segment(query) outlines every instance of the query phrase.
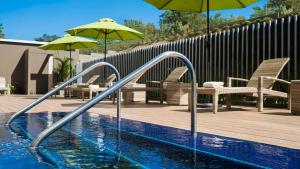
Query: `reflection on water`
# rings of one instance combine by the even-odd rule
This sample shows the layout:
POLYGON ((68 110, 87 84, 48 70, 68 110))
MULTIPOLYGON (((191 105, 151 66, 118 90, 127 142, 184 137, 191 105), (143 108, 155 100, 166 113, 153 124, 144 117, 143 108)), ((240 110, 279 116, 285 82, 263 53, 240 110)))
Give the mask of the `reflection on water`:
MULTIPOLYGON (((92 168, 96 166, 112 167, 112 166, 120 168, 144 167, 157 168, 176 168, 180 169, 189 168, 210 167, 219 168, 252 168, 249 166, 238 164, 222 159, 205 155, 195 151, 192 151, 156 141, 121 132, 117 130, 101 126, 99 120, 86 116, 77 119, 63 129, 56 133, 48 139, 44 147, 54 153, 56 152, 62 156, 67 164, 71 166, 76 166, 92 168)), ((134 123, 139 127, 143 126, 139 123, 134 123)), ((196 148, 196 137, 193 143, 196 148)), ((57 116, 54 116, 54 121, 58 120, 57 116)), ((147 128, 143 128, 143 131, 147 131, 147 128)))
POLYGON ((202 145, 205 146, 216 148, 226 148, 224 144, 224 139, 216 137, 209 137, 203 136, 203 140, 202 145))
POLYGON ((50 127, 53 123, 53 117, 52 112, 48 112, 47 115, 47 127, 50 127))

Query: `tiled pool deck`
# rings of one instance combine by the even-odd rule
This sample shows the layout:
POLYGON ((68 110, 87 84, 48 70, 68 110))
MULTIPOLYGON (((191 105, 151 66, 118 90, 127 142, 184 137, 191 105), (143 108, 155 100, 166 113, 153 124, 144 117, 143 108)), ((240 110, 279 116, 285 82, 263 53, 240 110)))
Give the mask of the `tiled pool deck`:
MULTIPOLYGON (((212 114, 210 110, 198 109, 197 124, 198 131, 229 137, 276 145, 296 149, 300 149, 300 116, 293 116, 288 110, 284 109, 265 108, 267 109, 263 112, 257 112, 254 107, 248 107, 234 106, 232 111, 221 111, 217 114, 212 114)), ((122 105, 122 117, 128 119, 163 125, 173 127, 185 129, 189 129, 190 125, 190 114, 187 110, 187 106, 172 106, 162 105, 154 103, 150 104, 145 104, 142 102, 136 102, 135 104, 129 105, 122 105)), ((71 111, 84 102, 78 99, 70 99, 55 98, 49 99, 30 111, 31 112, 64 112, 71 111)), ((38 96, 0 96, 0 113, 10 113, 15 112, 35 100, 38 96)), ((105 101, 89 110, 89 112, 115 116, 115 106, 109 101, 105 101)))

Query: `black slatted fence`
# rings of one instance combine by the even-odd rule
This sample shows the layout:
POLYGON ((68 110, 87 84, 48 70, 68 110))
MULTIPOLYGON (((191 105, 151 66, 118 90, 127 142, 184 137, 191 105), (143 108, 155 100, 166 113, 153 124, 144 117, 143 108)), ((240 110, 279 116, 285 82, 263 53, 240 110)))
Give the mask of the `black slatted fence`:
MULTIPOLYGON (((279 77, 287 80, 300 79, 300 60, 299 56, 300 34, 300 23, 297 16, 289 16, 291 17, 280 18, 272 21, 252 24, 253 25, 244 26, 211 34, 210 56, 206 55, 205 36, 201 36, 167 43, 164 44, 117 54, 108 58, 107 61, 111 63, 117 67, 123 77, 142 65, 154 57, 166 51, 176 51, 181 53, 188 57, 193 64, 197 75, 198 84, 201 86, 205 81, 225 81, 228 76, 234 77, 249 78, 261 62, 266 59, 286 57, 290 57, 290 62, 279 77)), ((177 59, 169 59, 160 63, 150 70, 140 79, 139 83, 144 83, 148 80, 160 80, 166 77, 170 71, 181 64, 177 59)), ((85 68, 96 62, 102 61, 102 59, 86 63, 82 66, 85 68)), ((185 76, 182 81, 187 81, 189 77, 185 76)), ((100 73, 100 68, 96 73, 100 73)), ((84 79, 90 78, 86 76, 84 79)))

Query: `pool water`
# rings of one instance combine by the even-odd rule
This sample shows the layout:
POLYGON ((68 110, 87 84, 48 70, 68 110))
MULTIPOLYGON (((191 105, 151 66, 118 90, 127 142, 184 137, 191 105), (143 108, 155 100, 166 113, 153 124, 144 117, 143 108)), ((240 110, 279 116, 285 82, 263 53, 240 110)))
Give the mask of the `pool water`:
POLYGON ((180 169, 191 168, 287 168, 300 168, 300 151, 291 149, 246 141, 223 137, 209 134, 201 133, 195 138, 191 137, 189 131, 146 123, 123 119, 121 123, 121 127, 120 132, 116 126, 116 119, 105 116, 86 113, 80 116, 64 127, 53 134, 43 142, 37 151, 34 151, 29 148, 31 141, 36 135, 56 121, 62 118, 66 113, 36 113, 34 114, 26 114, 20 117, 13 122, 11 130, 4 126, 4 122, 8 119, 9 115, 0 115, 0 168, 81 168, 176 168, 180 169))

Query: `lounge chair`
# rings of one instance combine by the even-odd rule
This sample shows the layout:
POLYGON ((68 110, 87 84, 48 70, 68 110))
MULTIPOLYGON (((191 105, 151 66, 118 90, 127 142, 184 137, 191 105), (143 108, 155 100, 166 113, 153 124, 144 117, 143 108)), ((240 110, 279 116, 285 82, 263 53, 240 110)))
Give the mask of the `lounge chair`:
MULTIPOLYGON (((89 85, 85 87, 82 87, 75 89, 79 92, 81 92, 81 96, 84 101, 85 97, 85 93, 87 93, 89 94, 89 98, 90 100, 95 92, 96 96, 98 93, 102 92, 112 85, 114 80, 116 79, 116 75, 115 74, 111 74, 111 75, 107 77, 103 83, 89 85)), ((113 101, 114 103, 115 101, 115 97, 113 94, 111 97, 113 101)))
POLYGON ((145 72, 142 73, 134 79, 124 87, 122 88, 122 92, 124 103, 129 103, 134 101, 134 92, 142 92, 140 91, 146 92, 146 104, 147 102, 148 104, 149 100, 154 100, 156 99, 149 97, 151 96, 150 92, 152 93, 154 92, 159 94, 159 100, 161 104, 163 103, 164 99, 165 91, 167 83, 174 82, 178 82, 183 75, 188 71, 187 67, 178 67, 173 70, 165 80, 159 81, 148 81, 147 80, 146 85, 136 83, 138 80, 145 72))
POLYGON ((148 101, 151 100, 157 100, 157 96, 153 97, 151 97, 151 93, 153 96, 153 91, 158 94, 160 103, 162 104, 166 97, 166 88, 168 83, 177 83, 188 70, 188 68, 184 66, 185 67, 178 67, 173 70, 168 76, 165 80, 157 81, 149 81, 145 84, 147 88, 151 88, 154 90, 146 92, 146 103, 150 102, 148 101), (151 87, 155 85, 156 87, 151 87), (153 88, 157 89, 155 91, 153 88))
POLYGON ((6 81, 4 77, 0 77, 0 93, 3 93, 5 95, 10 95, 10 89, 8 85, 7 86, 6 81))
POLYGON ((289 103, 288 106, 290 109, 290 98, 289 93, 282 92, 280 91, 276 91, 272 89, 275 82, 279 82, 284 83, 289 85, 291 83, 289 82, 278 78, 280 73, 289 60, 289 58, 279 58, 275 59, 265 60, 261 63, 252 76, 249 80, 240 78, 228 77, 228 87, 223 87, 211 88, 201 87, 197 89, 197 94, 212 95, 213 97, 213 113, 217 113, 218 109, 218 101, 219 95, 226 95, 227 110, 231 108, 231 94, 238 94, 245 95, 257 98, 257 103, 258 111, 263 111, 263 102, 265 97, 276 97, 287 98, 289 103), (246 87, 233 87, 232 84, 233 81, 238 81, 247 82, 246 87))
POLYGON ((151 89, 147 89, 145 84, 140 84, 136 82, 143 76, 145 72, 141 72, 140 74, 133 79, 123 87, 122 87, 121 91, 122 93, 123 103, 127 104, 133 102, 134 102, 134 92, 146 92, 144 91, 149 90, 151 89))
POLYGON ((94 75, 85 83, 77 83, 69 86, 65 88, 65 98, 67 95, 70 99, 73 96, 77 96, 82 93, 78 93, 78 89, 81 88, 85 88, 94 83, 100 76, 98 75, 94 75))
MULTIPOLYGON (((150 81, 146 82, 146 86, 140 86, 134 83, 132 86, 129 86, 122 88, 123 98, 125 103, 132 102, 133 102, 133 92, 141 91, 145 91, 146 93, 146 103, 147 103, 153 98, 149 97, 151 96, 150 92, 154 92, 159 94, 160 95, 159 100, 161 104, 163 103, 164 99, 164 94, 166 87, 166 83, 169 82, 178 82, 180 79, 188 69, 185 67, 177 67, 179 68, 175 68, 165 80, 161 81, 150 81), (155 86, 152 85, 154 84, 155 86)), ((136 81, 144 74, 140 74, 142 75, 140 76, 135 79, 136 81)))

